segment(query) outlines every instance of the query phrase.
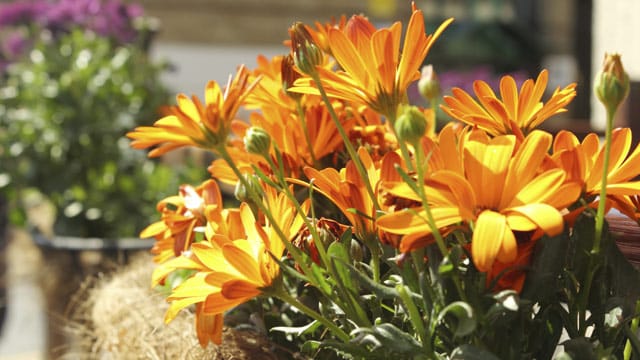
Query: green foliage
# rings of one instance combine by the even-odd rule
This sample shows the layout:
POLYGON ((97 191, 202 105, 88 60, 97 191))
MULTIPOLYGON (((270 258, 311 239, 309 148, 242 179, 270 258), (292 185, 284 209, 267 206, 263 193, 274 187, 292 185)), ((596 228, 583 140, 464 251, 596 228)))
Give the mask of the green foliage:
POLYGON ((0 170, 8 179, 5 191, 14 193, 13 198, 17 203, 15 192, 25 188, 35 188, 47 196, 58 210, 56 232, 65 235, 110 237, 121 236, 135 236, 154 216, 155 203, 163 197, 174 192, 178 184, 175 173, 164 165, 146 159, 144 153, 129 148, 125 133, 137 125, 148 124, 157 119, 159 107, 169 101, 168 90, 160 83, 160 76, 167 66, 152 61, 141 47, 134 44, 118 45, 112 40, 81 29, 55 37, 39 37, 27 58, 9 67, 0 93, 2 100, 0 107, 0 170))

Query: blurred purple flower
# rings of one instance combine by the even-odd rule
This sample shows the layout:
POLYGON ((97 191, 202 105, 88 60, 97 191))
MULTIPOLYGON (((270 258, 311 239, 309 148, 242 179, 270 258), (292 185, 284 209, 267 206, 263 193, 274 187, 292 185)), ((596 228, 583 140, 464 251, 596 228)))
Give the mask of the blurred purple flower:
POLYGON ((28 38, 25 35, 25 34, 19 31, 14 31, 8 34, 7 34, 2 44, 2 49, 4 53, 8 59, 15 59, 24 53, 29 46, 30 42, 28 38))
POLYGON ((14 26, 31 23, 37 20, 48 7, 48 3, 41 1, 14 1, 16 2, 0 4, 0 27, 14 26))
POLYGON ((61 32, 66 32, 75 27, 83 28, 93 31, 102 36, 112 37, 120 42, 132 42, 136 37, 137 31, 134 25, 134 19, 143 15, 143 10, 141 6, 136 4, 126 4, 119 0, 60 0, 56 1, 40 0, 19 0, 13 2, 0 5, 0 27, 23 25, 38 25, 51 31, 55 34, 61 32))
POLYGON ((472 95, 473 93, 473 82, 476 80, 481 80, 487 83, 492 89, 497 90, 499 89, 499 83, 502 76, 511 75, 515 80, 517 84, 521 84, 529 77, 525 71, 517 71, 507 74, 496 74, 490 66, 484 66, 480 65, 469 70, 458 70, 446 71, 438 74, 443 94, 450 94, 453 87, 457 87, 472 95))

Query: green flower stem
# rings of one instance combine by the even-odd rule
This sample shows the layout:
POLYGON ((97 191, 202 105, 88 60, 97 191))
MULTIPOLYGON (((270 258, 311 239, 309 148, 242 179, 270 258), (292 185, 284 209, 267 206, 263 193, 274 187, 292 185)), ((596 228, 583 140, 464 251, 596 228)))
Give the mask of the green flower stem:
POLYGON ((606 193, 608 170, 610 159, 611 143, 613 124, 616 108, 607 107, 607 123, 605 131, 604 160, 602 172, 601 187, 598 206, 595 221, 595 225, 594 242, 590 253, 587 273, 583 288, 581 289, 578 301, 578 312, 579 310, 578 329, 580 334, 584 335, 586 331, 586 315, 589 296, 591 289, 594 276, 599 265, 599 261, 603 232, 606 203, 606 193))
POLYGON ((380 259, 382 255, 382 252, 379 245, 377 238, 374 237, 373 234, 368 234, 363 238, 365 238, 364 242, 367 246, 371 252, 371 256, 370 263, 371 268, 374 282, 379 284, 381 282, 380 273, 380 259))
MULTIPOLYGON (((424 191, 424 167, 425 157, 424 150, 421 145, 422 144, 417 143, 414 145, 416 156, 416 163, 417 167, 416 171, 417 177, 417 190, 424 207, 429 227, 430 226, 437 245, 441 253, 444 257, 448 256, 449 250, 446 245, 443 237, 438 228, 430 208, 427 197, 424 191)), ((452 275, 452 280, 454 283, 461 300, 466 302, 467 298, 464 292, 459 276, 457 268, 454 268, 452 275)))
POLYGON ((293 246, 264 204, 258 193, 254 193, 253 189, 244 177, 233 161, 224 144, 220 144, 214 151, 222 157, 232 170, 238 179, 249 192, 249 196, 253 201, 254 204, 262 211, 269 221, 272 227, 296 262, 302 269, 305 274, 311 273, 311 269, 306 263, 298 254, 297 252, 292 249, 293 246))
POLYGON ((346 149, 351 159, 354 163, 359 174, 365 184, 368 193, 373 203, 376 210, 381 210, 369 179, 368 174, 349 139, 348 135, 344 129, 336 113, 334 108, 323 87, 317 72, 314 72, 310 75, 316 84, 324 103, 325 103, 332 119, 344 143, 346 149))
POLYGON ((305 138, 310 155, 313 167, 318 169, 318 163, 314 153, 312 144, 308 130, 304 109, 303 109, 300 101, 298 100, 296 103, 296 107, 301 125, 305 138))
MULTIPOLYGON (((639 327, 640 319, 638 315, 640 312, 640 299, 636 304, 634 316, 635 316, 632 321, 630 327, 630 331, 634 337, 639 327)), ((631 341, 628 339, 625 345, 623 353, 623 360, 630 360, 632 353, 632 348, 631 341)))
MULTIPOLYGON (((302 218, 307 228, 310 232, 320 258, 324 266, 329 272, 331 278, 335 280, 340 289, 339 294, 346 294, 347 300, 339 306, 346 312, 352 314, 351 318, 356 319, 358 324, 364 326, 370 325, 370 322, 360 304, 349 295, 349 291, 345 288, 335 270, 317 230, 316 224, 311 221, 304 212, 299 202, 289 188, 284 176, 281 171, 276 171, 276 175, 281 189, 294 206, 302 218)), ((281 169, 281 167, 277 166, 269 156, 263 156, 272 169, 281 169)), ((279 154, 279 150, 275 147, 276 154, 279 154)), ((331 294, 324 294, 331 299, 331 294)), ((318 286, 316 288, 322 288, 318 286)))
POLYGON ((405 306, 410 320, 413 326, 419 337, 419 339, 422 344, 424 349, 427 354, 432 354, 431 344, 425 330, 423 319, 419 311, 409 293, 404 285, 400 284, 395 287, 399 295, 405 306))
POLYGON ((280 286, 265 293, 276 297, 296 308, 306 315, 324 325, 328 329, 337 337, 342 341, 346 343, 350 341, 350 336, 334 323, 317 312, 303 304, 297 299, 289 294, 290 293, 280 286))
POLYGON ((613 110, 607 110, 607 124, 605 132, 605 150, 603 170, 601 182, 601 188, 599 198, 599 202, 595 222, 595 237, 592 252, 594 254, 599 254, 600 250, 604 220, 606 203, 606 188, 607 184, 608 170, 610 159, 611 143, 613 123, 613 119, 615 115, 615 109, 613 110))

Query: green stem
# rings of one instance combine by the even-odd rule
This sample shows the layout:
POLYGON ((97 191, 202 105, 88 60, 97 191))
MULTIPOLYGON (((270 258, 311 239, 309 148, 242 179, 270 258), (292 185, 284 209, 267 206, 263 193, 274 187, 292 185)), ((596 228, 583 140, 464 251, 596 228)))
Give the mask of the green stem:
POLYGON ((259 195, 254 192, 253 189, 233 161, 224 144, 217 147, 216 151, 230 167, 238 179, 249 192, 249 196, 252 201, 267 218, 274 230, 296 262, 302 269, 304 274, 308 274, 311 273, 311 269, 304 260, 299 256, 297 252, 292 249, 293 246, 276 221, 266 207, 259 195))
POLYGON ((343 342, 347 343, 350 339, 349 335, 341 329, 337 325, 320 314, 302 303, 294 297, 289 294, 284 288, 273 289, 272 293, 268 291, 265 293, 278 297, 278 298, 296 308, 306 315, 324 325, 328 329, 343 342))
MULTIPOLYGON (((448 256, 449 252, 443 237, 438 228, 430 208, 427 197, 424 191, 424 169, 426 165, 422 163, 425 161, 425 155, 421 144, 417 143, 414 145, 416 156, 416 160, 417 190, 424 207, 429 227, 430 226, 437 245, 443 257, 448 256)), ((459 278, 458 269, 454 268, 452 279, 459 295, 461 300, 467 301, 461 282, 459 278)))
MULTIPOLYGON (((295 196, 289 188, 284 176, 281 171, 276 171, 276 176, 281 189, 296 209, 297 212, 301 217, 305 225, 310 232, 313 241, 321 261, 325 268, 329 273, 330 277, 335 280, 340 290, 337 294, 344 294, 347 299, 340 296, 340 300, 344 300, 338 305, 347 313, 355 316, 350 317, 357 320, 358 325, 366 326, 371 325, 364 311, 358 302, 353 299, 349 294, 348 290, 344 288, 344 284, 340 280, 322 241, 318 232, 314 217, 311 221, 303 210, 301 205, 295 196)), ((263 156, 272 169, 281 169, 281 166, 277 166, 269 156, 263 156)), ((275 149, 279 162, 281 158, 279 150, 276 146, 275 149)), ((331 299, 331 294, 324 294, 331 299)))
POLYGON ((298 113, 298 117, 300 121, 307 145, 308 150, 310 154, 311 160, 314 168, 318 168, 317 158, 316 160, 308 129, 304 109, 303 109, 299 100, 296 103, 296 108, 298 113))
POLYGON ((607 126, 605 132, 605 149, 603 169, 601 183, 601 187, 597 212, 595 222, 595 236, 592 253, 599 254, 601 245, 602 234, 606 204, 606 188, 607 184, 608 170, 610 159, 611 143, 613 123, 613 119, 615 115, 615 110, 613 111, 607 111, 607 126))
POLYGON ((425 330, 423 319, 419 311, 409 293, 404 285, 401 284, 396 286, 396 289, 405 306, 410 320, 415 330, 418 335, 424 349, 427 354, 432 354, 431 344, 425 330))
POLYGON ((615 108, 607 108, 607 125, 605 131, 604 155, 602 171, 601 186, 597 211, 595 221, 595 225, 594 242, 589 256, 589 260, 586 277, 578 299, 579 322, 578 327, 580 334, 584 335, 586 331, 586 315, 589 296, 599 261, 603 232, 606 203, 606 192, 608 172, 610 157, 613 122, 616 110, 615 108))
MULTIPOLYGON (((640 300, 636 302, 636 306, 634 316, 630 326, 631 335, 635 336, 640 322, 640 318, 638 316, 640 313, 640 300)), ((631 360, 632 350, 631 340, 627 339, 623 353, 623 360, 631 360)))
POLYGON ((376 210, 381 210, 371 184, 366 170, 363 165, 354 148, 336 113, 334 108, 323 87, 318 74, 315 71, 311 76, 316 85, 333 121, 344 143, 346 149, 351 159, 354 163, 359 174, 365 184, 368 193, 373 203, 376 210))

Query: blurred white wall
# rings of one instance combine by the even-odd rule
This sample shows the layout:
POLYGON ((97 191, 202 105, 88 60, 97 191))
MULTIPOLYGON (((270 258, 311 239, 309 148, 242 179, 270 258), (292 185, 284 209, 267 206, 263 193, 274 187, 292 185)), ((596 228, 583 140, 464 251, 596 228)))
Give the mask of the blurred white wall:
MULTIPOLYGON (((624 67, 633 81, 640 81, 640 0, 593 0, 593 37, 592 58, 593 67, 592 71, 593 77, 601 68, 605 52, 621 54, 624 67)), ((591 109, 591 122, 593 129, 602 130, 606 124, 604 106, 592 95, 591 109)), ((640 121, 640 114, 633 115, 640 121)))
POLYGON ((226 84, 229 76, 235 74, 238 65, 244 64, 250 69, 256 68, 256 58, 260 54, 270 57, 287 53, 288 49, 283 46, 224 46, 208 44, 196 44, 158 42, 153 45, 152 54, 155 58, 165 60, 174 66, 174 70, 165 74, 164 79, 174 93, 184 93, 188 95, 196 95, 201 98, 204 94, 205 85, 210 80, 214 80, 222 85, 226 84))

